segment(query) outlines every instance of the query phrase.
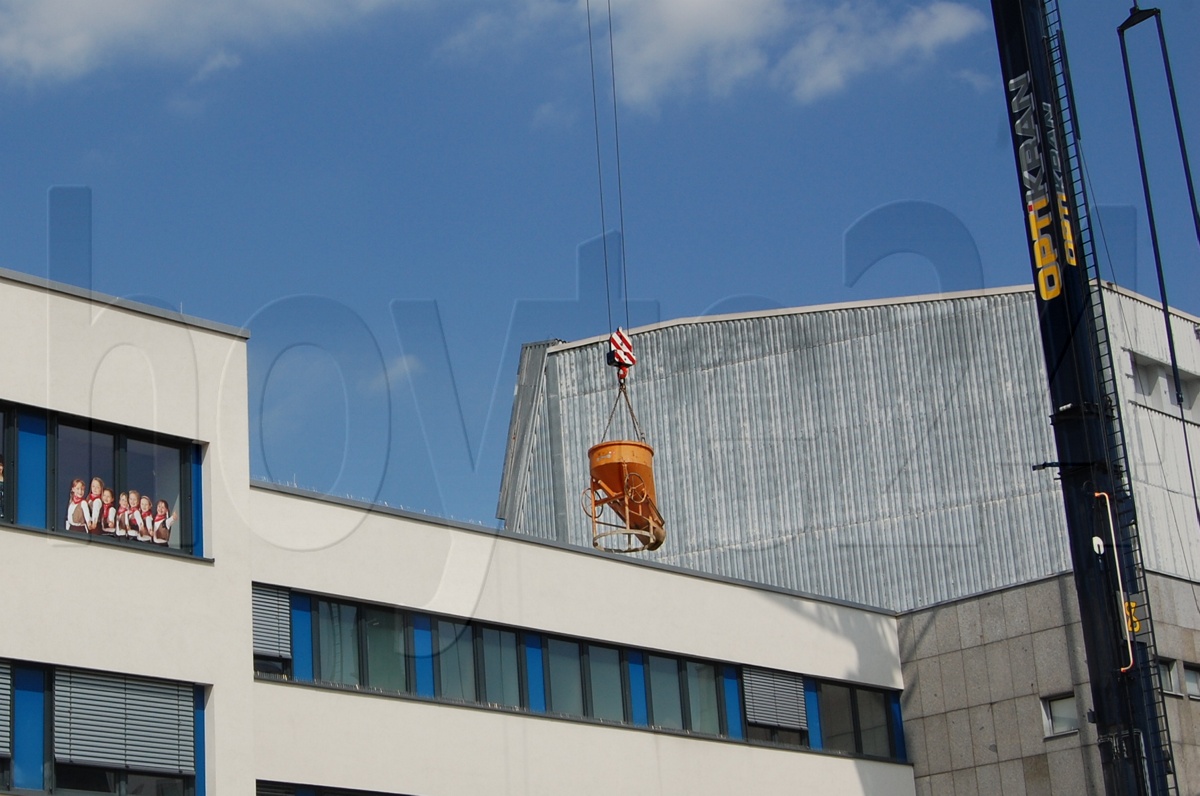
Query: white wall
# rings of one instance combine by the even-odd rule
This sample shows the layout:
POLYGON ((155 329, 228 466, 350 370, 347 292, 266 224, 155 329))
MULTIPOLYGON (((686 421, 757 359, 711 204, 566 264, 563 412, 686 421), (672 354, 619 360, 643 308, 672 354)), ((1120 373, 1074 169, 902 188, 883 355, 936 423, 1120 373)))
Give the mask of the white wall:
POLYGON ((8 608, 0 641, 0 657, 195 682, 212 686, 207 717, 208 793, 250 793, 254 779, 250 703, 252 698, 248 502, 248 426, 245 340, 236 334, 136 311, 0 275, 0 337, 4 342, 4 377, 0 382, 0 399, 204 442, 204 560, 113 546, 75 536, 0 529, 0 552, 6 573, 0 580, 0 603, 8 608))
POLYGON ((626 728, 592 726, 582 723, 262 682, 255 686, 254 701, 257 724, 255 754, 260 775, 265 779, 392 792, 445 796, 488 794, 570 794, 574 796, 625 794, 763 794, 812 792, 828 796, 906 796, 915 792, 911 767, 814 753, 770 749, 731 742, 695 739, 626 728))
POLYGON ((255 487, 251 493, 254 532, 254 580, 262 583, 642 647, 761 666, 891 688, 902 688, 895 620, 886 614, 640 565, 623 558, 555 547, 526 538, 458 528, 255 487))

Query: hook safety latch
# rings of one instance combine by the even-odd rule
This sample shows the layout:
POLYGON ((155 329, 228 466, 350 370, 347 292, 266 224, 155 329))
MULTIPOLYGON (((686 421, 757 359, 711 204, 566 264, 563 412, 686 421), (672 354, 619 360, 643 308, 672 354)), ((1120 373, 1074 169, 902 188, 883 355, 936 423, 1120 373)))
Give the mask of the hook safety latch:
POLYGON ((628 374, 628 369, 637 363, 637 359, 633 352, 631 339, 619 326, 616 331, 611 334, 609 340, 609 350, 606 356, 607 364, 617 368, 618 380, 623 384, 628 374))

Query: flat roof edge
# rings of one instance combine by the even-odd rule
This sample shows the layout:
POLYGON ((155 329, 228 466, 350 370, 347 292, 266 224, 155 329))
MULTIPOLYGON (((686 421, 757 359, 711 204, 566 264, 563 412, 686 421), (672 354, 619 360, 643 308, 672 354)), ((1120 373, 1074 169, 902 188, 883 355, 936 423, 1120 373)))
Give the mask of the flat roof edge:
POLYGON ((4 268, 0 268, 0 280, 11 282, 58 294, 86 300, 98 304, 112 307, 220 334, 247 340, 250 336, 249 331, 243 328, 187 315, 179 311, 169 310, 135 301, 54 281, 46 278, 4 268))
POLYGON ((333 496, 311 490, 252 479, 250 489, 320 502, 343 507, 360 509, 376 514, 417 521, 456 530, 502 538, 511 542, 555 549, 563 552, 602 559, 618 565, 643 567, 668 573, 826 604, 844 607, 893 618, 899 616, 899 612, 893 610, 811 593, 758 583, 742 579, 706 573, 653 561, 643 561, 547 539, 505 532, 498 528, 440 517, 430 514, 372 503, 358 499, 333 496))
MULTIPOLYGON (((678 318, 637 327, 627 330, 632 335, 680 326, 714 323, 736 320, 802 315, 832 311, 873 307, 884 307, 1013 294, 1032 294, 1033 288, 1031 284, 886 298, 867 299, 816 305, 715 315, 678 318)), ((553 345, 548 349, 548 353, 556 353, 576 348, 584 347, 607 340, 609 335, 605 334, 578 340, 553 345)))

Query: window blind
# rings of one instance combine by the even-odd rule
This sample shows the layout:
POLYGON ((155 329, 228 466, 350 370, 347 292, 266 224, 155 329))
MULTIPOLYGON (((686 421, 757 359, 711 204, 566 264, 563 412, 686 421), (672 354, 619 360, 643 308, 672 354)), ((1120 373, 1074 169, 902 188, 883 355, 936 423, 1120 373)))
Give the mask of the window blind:
POLYGON ((144 679, 125 675, 72 669, 58 669, 54 675, 54 755, 57 760, 71 763, 189 774, 195 774, 194 687, 187 683, 144 679))
POLYGON ((0 756, 11 757, 12 751, 11 729, 12 725, 12 675, 10 663, 0 660, 0 756))
POLYGON ((290 598, 287 589, 255 584, 252 591, 253 633, 253 650, 255 654, 265 655, 287 659, 291 657, 290 598))
POLYGON ((799 675, 749 667, 743 667, 747 721, 754 724, 801 730, 807 730, 807 721, 803 677, 799 675))

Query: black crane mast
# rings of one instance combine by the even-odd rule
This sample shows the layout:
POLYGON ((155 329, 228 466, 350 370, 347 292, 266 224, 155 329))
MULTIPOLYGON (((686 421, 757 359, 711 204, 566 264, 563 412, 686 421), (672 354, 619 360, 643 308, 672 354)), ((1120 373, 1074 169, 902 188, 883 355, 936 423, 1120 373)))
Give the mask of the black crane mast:
POLYGON ((1057 0, 991 0, 1021 195, 1025 212, 1040 331, 1049 384, 1052 422, 1059 462, 1053 463, 1060 475, 1091 688, 1092 707, 1106 791, 1111 796, 1155 796, 1177 792, 1124 437, 1114 367, 1078 152, 1078 136, 1057 0))

